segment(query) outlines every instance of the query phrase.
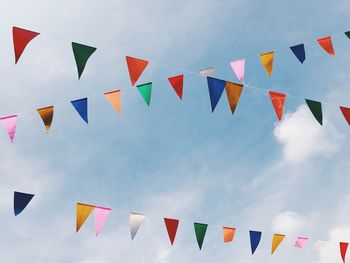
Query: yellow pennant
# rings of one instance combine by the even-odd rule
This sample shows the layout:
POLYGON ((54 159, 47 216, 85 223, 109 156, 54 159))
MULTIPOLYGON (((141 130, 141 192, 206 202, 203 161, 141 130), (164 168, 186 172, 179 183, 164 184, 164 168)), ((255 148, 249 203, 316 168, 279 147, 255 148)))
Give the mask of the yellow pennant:
POLYGON ((285 237, 285 235, 278 234, 274 234, 273 236, 272 245, 271 253, 272 255, 281 243, 285 237))
POLYGON ((85 204, 77 203, 76 206, 76 232, 78 232, 81 227, 84 223, 86 219, 87 219, 91 212, 94 208, 94 206, 85 204))
POLYGON ((51 126, 53 118, 54 110, 54 106, 48 106, 48 107, 37 109, 37 111, 39 114, 44 123, 46 131, 47 132, 48 132, 51 126))
POLYGON ((226 81, 226 85, 225 88, 227 97, 230 107, 232 113, 233 115, 236 108, 238 103, 243 89, 243 85, 226 81))
POLYGON ((120 100, 121 92, 120 90, 116 90, 114 91, 108 92, 104 93, 104 94, 106 98, 112 105, 116 111, 116 112, 120 114, 121 113, 120 100))
POLYGON ((260 58, 269 77, 270 75, 271 77, 272 72, 274 56, 274 51, 266 53, 260 55, 260 58))

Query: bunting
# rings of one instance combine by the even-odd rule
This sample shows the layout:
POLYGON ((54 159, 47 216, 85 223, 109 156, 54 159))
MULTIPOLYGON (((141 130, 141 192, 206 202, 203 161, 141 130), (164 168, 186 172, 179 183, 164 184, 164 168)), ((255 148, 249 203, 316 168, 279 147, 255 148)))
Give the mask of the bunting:
POLYGON ((144 214, 136 213, 131 212, 129 218, 130 225, 131 239, 133 240, 137 233, 139 229, 145 218, 145 216, 144 214))
POLYGON ((164 220, 166 227, 167 231, 171 244, 172 245, 173 245, 176 235, 179 223, 179 220, 177 219, 168 218, 164 218, 164 220))
POLYGON ((350 40, 350 31, 346 31, 348 32, 344 32, 344 33, 350 40))
POLYGON ((300 63, 304 64, 303 63, 305 60, 305 49, 304 44, 298 44, 300 45, 296 45, 291 47, 290 48, 293 53, 297 58, 300 62, 300 63))
POLYGON ((34 194, 31 194, 14 191, 14 212, 15 216, 19 215, 27 206, 34 196, 34 194))
POLYGON ((205 236, 207 228, 208 225, 206 224, 198 223, 194 223, 194 226, 196 237, 197 242, 200 250, 201 250, 205 236))
POLYGON ((263 65, 265 69, 268 76, 270 77, 272 73, 273 64, 274 58, 274 51, 266 53, 260 55, 260 58, 263 65))
POLYGON ((220 99, 224 89, 226 86, 226 81, 210 77, 207 77, 207 81, 208 85, 210 98, 211 104, 212 112, 214 112, 216 106, 220 99))
POLYGON ((10 138, 11 142, 13 142, 16 130, 17 116, 18 115, 13 115, 9 116, 0 118, 0 121, 3 123, 4 127, 10 138))
POLYGON ((285 237, 285 235, 279 234, 274 234, 273 237, 272 244, 271 253, 272 255, 279 246, 284 239, 285 237))
POLYGON ((108 208, 95 206, 94 209, 95 228, 96 237, 99 234, 109 215, 111 211, 111 208, 108 208))
POLYGON ((243 85, 226 81, 226 83, 225 88, 227 97, 232 114, 234 114, 236 108, 238 103, 243 89, 243 85))
POLYGON ((309 238, 305 237, 297 237, 295 244, 295 247, 299 248, 303 248, 306 244, 308 242, 309 238))
POLYGON ((94 206, 86 204, 78 203, 76 205, 76 232, 78 232, 81 227, 89 216, 92 210, 94 210, 94 206))
POLYGON ((128 56, 126 56, 126 60, 128 68, 130 78, 132 86, 134 86, 143 72, 147 66, 149 62, 146 60, 136 58, 128 56))
POLYGON ((15 57, 15 65, 18 62, 27 45, 28 45, 30 41, 40 34, 41 33, 39 33, 21 28, 15 27, 12 28, 13 37, 13 41, 15 57))
POLYGON ((281 121, 284 109, 285 97, 287 96, 284 94, 272 91, 269 91, 269 95, 273 106, 279 121, 281 121))
POLYGON ((319 123, 320 125, 324 125, 323 124, 322 106, 320 102, 307 99, 305 99, 306 102, 310 110, 315 118, 319 123))
POLYGON ((110 103, 112 105, 116 112, 120 114, 121 112, 120 97, 121 99, 121 91, 119 90, 114 90, 116 91, 105 92, 104 94, 106 98, 110 103))
POLYGON ((176 93, 180 99, 181 101, 182 99, 183 89, 184 75, 177 75, 179 76, 169 77, 168 79, 171 85, 176 93))
POLYGON ((257 231, 249 231, 250 236, 250 240, 251 248, 252 255, 254 254, 256 250, 259 245, 261 239, 262 233, 263 232, 257 231))
POLYGON ((224 243, 232 242, 235 234, 236 229, 235 228, 227 227, 225 227, 224 225, 223 230, 224 243))
POLYGON ((313 247, 314 250, 317 250, 326 245, 329 241, 323 240, 320 240, 316 241, 313 247))
POLYGON ((150 106, 152 91, 152 82, 144 84, 138 85, 137 86, 137 87, 144 100, 148 106, 150 106))
POLYGON ((88 103, 87 105, 88 99, 86 98, 82 98, 77 100, 71 101, 71 103, 82 119, 87 123, 88 123, 88 108, 87 110, 88 105, 88 103))
POLYGON ((52 123, 54 111, 54 106, 48 106, 48 107, 37 109, 37 111, 41 118, 45 126, 45 129, 47 133, 48 133, 52 123))
POLYGON ((340 252, 343 262, 344 263, 345 263, 347 251, 349 243, 344 242, 340 242, 339 244, 340 248, 340 252))
POLYGON ((350 108, 345 107, 341 106, 340 105, 340 109, 344 117, 349 125, 350 125, 350 108))
POLYGON ((211 68, 206 68, 199 71, 202 76, 205 77, 210 77, 214 75, 215 69, 210 67, 211 68))
POLYGON ((72 46, 74 57, 75 59, 78 72, 78 78, 79 80, 85 68, 87 62, 90 57, 96 50, 96 48, 73 42, 72 41, 72 46))
POLYGON ((317 40, 317 41, 322 48, 329 54, 333 56, 335 56, 335 53, 333 47, 332 40, 330 36, 326 36, 328 37, 321 38, 317 40))
POLYGON ((244 85, 245 77, 245 59, 241 59, 237 60, 230 62, 231 67, 235 74, 239 81, 240 80, 244 85))

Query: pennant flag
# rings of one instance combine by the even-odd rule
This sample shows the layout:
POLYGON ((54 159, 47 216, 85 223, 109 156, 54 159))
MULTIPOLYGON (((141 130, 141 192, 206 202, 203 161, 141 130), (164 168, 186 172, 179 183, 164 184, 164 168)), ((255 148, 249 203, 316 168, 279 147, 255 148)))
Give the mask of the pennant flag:
POLYGON ((131 212, 129 218, 130 223, 131 239, 133 240, 145 218, 145 216, 144 214, 136 213, 131 212))
POLYGON ((244 84, 245 70, 245 59, 240 59, 238 60, 232 61, 230 64, 237 78, 244 84))
POLYGON ((200 251, 201 250, 204 239, 206 233, 207 227, 209 225, 205 224, 199 223, 194 223, 194 227, 197 241, 200 251))
POLYGON ((243 89, 243 85, 226 81, 226 83, 225 88, 227 97, 230 107, 232 113, 233 115, 236 108, 238 103, 243 89))
POLYGON ((72 47, 76 63, 78 72, 78 78, 79 80, 83 72, 87 62, 90 57, 96 50, 96 48, 73 42, 72 43, 72 47))
POLYGON ((281 121, 284 109, 285 97, 287 96, 284 94, 272 91, 269 91, 269 95, 273 106, 279 121, 281 121))
POLYGON ((305 49, 304 44, 301 44, 297 45, 290 47, 291 50, 300 62, 303 64, 303 63, 305 60, 305 49))
POLYGON ((39 114, 44 123, 46 132, 48 133, 52 123, 54 111, 54 106, 48 106, 48 107, 37 109, 37 111, 39 114))
POLYGON ((295 245, 295 247, 299 248, 303 248, 306 244, 309 239, 310 238, 304 237, 297 237, 295 245))
POLYGON ((341 106, 340 105, 340 109, 344 117, 349 125, 350 125, 350 108, 345 107, 341 106))
POLYGON ((97 236, 105 223, 111 211, 111 208, 108 208, 95 206, 94 211, 95 226, 95 230, 96 236, 97 236))
POLYGON ((179 220, 177 219, 168 218, 164 218, 164 220, 168 234, 171 244, 172 245, 173 245, 176 235, 179 223, 179 220))
POLYGON ((17 192, 15 190, 14 195, 14 212, 15 216, 19 215, 26 207, 32 199, 34 196, 34 194, 32 194, 17 192))
POLYGON ((180 99, 181 101, 182 99, 183 87, 184 75, 180 75, 176 76, 168 78, 169 81, 176 93, 180 99))
POLYGON ((11 142, 13 142, 15 134, 16 128, 17 115, 13 115, 9 116, 0 118, 0 122, 1 120, 3 124, 5 129, 7 132, 10 138, 11 142))
POLYGON ((78 232, 81 227, 84 223, 90 214, 91 212, 94 208, 94 206, 86 204, 78 203, 76 205, 76 232, 78 232))
POLYGON ((323 125, 323 121, 322 108, 321 102, 305 99, 306 102, 310 110, 315 118, 320 124, 321 125, 323 125))
POLYGON ((266 53, 260 55, 260 58, 263 65, 266 71, 268 76, 271 76, 272 72, 274 57, 274 51, 266 53))
POLYGON ((138 85, 137 86, 137 87, 140 93, 144 99, 147 105, 149 106, 151 101, 152 87, 152 82, 144 84, 138 85))
POLYGON ((209 92, 211 103, 212 112, 214 112, 216 106, 220 99, 224 89, 226 85, 226 81, 210 77, 207 77, 207 81, 209 90, 209 92))
POLYGON ((24 50, 30 41, 40 34, 40 33, 35 32, 20 28, 16 27, 14 27, 12 28, 13 34, 13 40, 15 56, 15 63, 16 65, 18 61, 24 50))
POLYGON ((349 243, 344 242, 340 242, 340 252, 343 262, 344 263, 345 263, 345 260, 346 256, 349 243))
POLYGON ((227 243, 232 241, 234 237, 236 229, 235 228, 227 227, 223 227, 223 233, 224 239, 224 243, 227 243))
POLYGON ((72 101, 71 102, 73 106, 83 120, 87 123, 88 123, 88 108, 87 110, 88 105, 88 103, 87 105, 88 100, 87 98, 83 98, 81 99, 80 99, 72 101))
POLYGON ((104 93, 104 94, 106 98, 111 104, 117 113, 121 114, 120 100, 121 94, 121 90, 114 90, 116 91, 112 91, 104 93))
POLYGON ((319 240, 315 242, 313 249, 316 250, 320 249, 320 248, 325 245, 330 241, 321 240, 319 240))
POLYGON ((274 234, 273 236, 272 245, 271 253, 272 255, 281 243, 285 237, 285 235, 278 234, 274 234))
POLYGON ((209 77, 214 75, 214 73, 215 69, 213 68, 206 68, 201 70, 200 69, 200 74, 204 77, 209 77))
POLYGON ((130 77, 131 83, 133 87, 147 66, 149 62, 146 60, 144 60, 128 56, 126 56, 126 60, 130 77))
POLYGON ((250 235, 250 239, 251 249, 252 255, 254 254, 260 242, 262 234, 262 232, 258 231, 249 231, 250 235))
POLYGON ((333 56, 335 56, 335 52, 334 51, 332 42, 331 37, 332 36, 326 36, 328 37, 321 38, 317 40, 320 46, 328 53, 333 56))
POLYGON ((350 39, 350 31, 346 31, 348 32, 344 32, 346 36, 350 39))

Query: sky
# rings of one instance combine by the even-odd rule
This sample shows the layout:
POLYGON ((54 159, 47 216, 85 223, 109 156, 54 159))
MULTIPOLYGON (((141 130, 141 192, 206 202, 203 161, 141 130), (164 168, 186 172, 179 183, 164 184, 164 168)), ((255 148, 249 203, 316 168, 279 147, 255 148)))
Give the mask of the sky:
POLYGON ((350 179, 348 175, 349 127, 338 110, 339 105, 350 106, 348 63, 350 59, 350 41, 342 32, 350 30, 350 3, 346 1, 271 1, 228 0, 130 1, 51 1, 35 0, 28 2, 13 0, 1 4, 0 43, 0 116, 19 113, 15 142, 11 143, 5 131, 0 128, 0 219, 2 226, 0 241, 0 260, 6 262, 152 262, 161 263, 184 262, 294 262, 331 263, 341 262, 338 241, 350 241, 350 179), (246 83, 264 90, 245 88, 233 117, 224 94, 212 115, 206 79, 187 72, 215 66, 215 77, 237 82, 228 62, 242 57, 246 58, 246 83), (147 107, 136 88, 131 88, 124 55, 146 58, 151 62, 138 83, 154 81, 151 106, 147 107), (79 232, 75 233, 75 202, 88 203, 112 208, 112 212, 99 236, 95 236, 92 215, 79 232), (105 92, 122 88, 122 114, 118 116, 102 95, 89 99, 89 124, 85 125, 68 101, 105 92), (43 33, 28 45, 19 62, 15 66, 12 39, 12 25, 43 33), (71 46, 72 41, 97 47, 79 81, 71 46), (270 89, 287 94, 284 118, 279 123, 265 91, 270 89), (13 191, 35 193, 35 198, 17 218, 13 214, 13 191), (41 119, 34 109, 58 103, 50 133, 46 134, 41 119), (304 103, 304 98, 323 101, 324 125, 320 126, 304 103), (131 211, 146 214, 146 218, 134 240, 130 240, 129 215, 131 211), (170 245, 162 217, 180 218, 180 223, 174 246, 170 245), (183 102, 179 100, 167 81, 167 77, 185 73, 183 102), (333 39, 336 57, 329 56, 318 45, 315 39, 339 32, 333 39), (193 222, 208 223, 208 228, 202 250, 198 250, 193 227, 193 222), (276 50, 272 76, 267 77, 258 54, 276 50), (306 60, 302 66, 287 47, 304 42, 306 47, 306 60), (248 230, 263 231, 262 240, 255 254, 251 255, 248 230), (224 245, 221 226, 237 227, 234 242, 224 245), (271 257, 271 240, 274 233, 286 234, 286 239, 271 257), (311 237, 304 250, 295 248, 294 243, 297 236, 311 237), (316 252, 313 245, 318 239, 331 241, 316 252))

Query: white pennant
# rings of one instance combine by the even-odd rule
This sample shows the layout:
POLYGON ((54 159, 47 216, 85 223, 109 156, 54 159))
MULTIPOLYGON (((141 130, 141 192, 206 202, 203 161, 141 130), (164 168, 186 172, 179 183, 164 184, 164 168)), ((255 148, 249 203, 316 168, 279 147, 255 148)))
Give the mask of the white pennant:
POLYGON ((131 212, 130 215, 130 223, 131 239, 133 240, 134 238, 145 218, 145 216, 144 214, 136 213, 131 212))

